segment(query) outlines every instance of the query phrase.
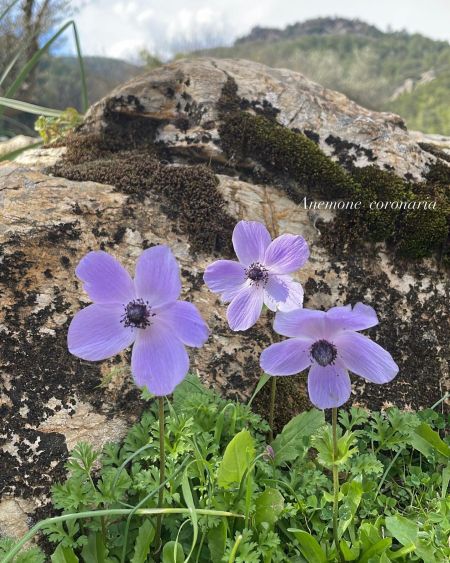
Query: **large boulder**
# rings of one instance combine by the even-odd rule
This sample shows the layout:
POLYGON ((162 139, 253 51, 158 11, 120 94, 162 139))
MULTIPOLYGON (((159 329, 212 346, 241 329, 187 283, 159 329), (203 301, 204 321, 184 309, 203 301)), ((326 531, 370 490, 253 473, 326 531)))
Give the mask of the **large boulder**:
MULTIPOLYGON (((115 255, 131 270, 141 250, 153 244, 169 243, 181 265, 184 297, 195 302, 209 323, 212 335, 204 348, 191 354, 192 365, 204 382, 230 397, 249 398, 259 377, 259 352, 274 340, 269 313, 247 333, 232 333, 225 322, 225 308, 202 282, 203 270, 212 260, 233 255, 230 243, 232 228, 239 218, 263 221, 274 236, 284 232, 303 234, 311 247, 311 259, 297 275, 305 289, 305 306, 316 308, 363 301, 377 309, 381 325, 370 330, 371 337, 389 350, 401 367, 398 377, 390 385, 376 386, 355 378, 351 402, 377 409, 393 404, 403 408, 423 408, 437 403, 449 387, 449 282, 443 237, 429 240, 430 229, 407 234, 403 215, 362 216, 305 207, 303 198, 336 199, 382 186, 392 195, 398 189, 402 196, 420 188, 425 196, 441 197, 447 180, 445 160, 437 149, 420 147, 397 116, 371 112, 289 70, 274 70, 252 62, 206 59, 173 63, 126 83, 90 109, 83 125, 68 141, 66 150, 51 149, 23 155, 17 162, 0 164, 0 381, 0 533, 20 534, 34 518, 46 515, 49 484, 63 477, 63 464, 69 449, 81 439, 100 447, 109 440, 118 440, 137 417, 143 404, 131 381, 128 353, 101 363, 87 363, 69 355, 66 346, 67 327, 74 312, 89 302, 74 274, 75 265, 88 250, 102 248, 115 255), (385 241, 370 235, 387 226, 393 229, 385 241), (416 241, 420 259, 405 251, 409 239, 416 241)), ((308 407, 304 376, 279 380, 279 426, 300 409, 308 407)), ((260 394, 260 409, 264 412, 264 394, 260 394)))

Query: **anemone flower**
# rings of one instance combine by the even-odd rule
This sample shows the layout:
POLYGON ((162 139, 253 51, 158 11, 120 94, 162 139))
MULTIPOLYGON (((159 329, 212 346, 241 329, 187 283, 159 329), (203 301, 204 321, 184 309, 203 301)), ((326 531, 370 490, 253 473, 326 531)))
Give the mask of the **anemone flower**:
POLYGON ((398 372, 398 367, 388 352, 367 337, 356 332, 377 325, 378 321, 376 313, 372 307, 359 303, 352 309, 350 305, 331 308, 327 312, 315 310, 302 309, 277 313, 274 323, 274 330, 281 335, 291 337, 287 340, 271 345, 261 354, 260 365, 267 374, 280 376, 293 375, 309 368, 308 381, 308 391, 311 402, 320 409, 337 407, 345 403, 350 397, 351 389, 349 370, 371 382, 379 384, 386 383, 392 380, 398 372))
POLYGON ((221 294, 221 300, 225 303, 230 302, 227 311, 227 318, 230 328, 235 331, 246 330, 255 324, 261 314, 263 303, 272 311, 280 310, 285 311, 301 307, 303 303, 303 289, 300 283, 293 281, 290 274, 303 266, 309 257, 308 245, 302 236, 288 234, 281 235, 272 241, 269 232, 263 224, 255 221, 240 221, 234 228, 232 242, 239 261, 219 260, 209 265, 204 273, 204 281, 211 291, 221 294))
POLYGON ((193 304, 178 300, 181 290, 179 267, 170 249, 166 246, 160 245, 145 250, 137 261, 134 280, 114 257, 103 251, 89 252, 80 262, 75 272, 83 284, 84 289, 94 303, 81 310, 74 317, 68 330, 68 348, 72 354, 85 360, 96 361, 112 357, 133 344, 131 363, 132 374, 137 385, 147 387, 150 392, 160 397, 171 393, 188 372, 189 358, 184 346, 201 347, 208 339, 208 327, 193 304))

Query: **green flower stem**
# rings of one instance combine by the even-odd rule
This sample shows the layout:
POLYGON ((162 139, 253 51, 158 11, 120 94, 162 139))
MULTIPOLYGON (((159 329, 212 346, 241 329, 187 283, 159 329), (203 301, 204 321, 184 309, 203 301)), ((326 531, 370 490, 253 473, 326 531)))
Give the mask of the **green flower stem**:
POLYGON ((276 377, 272 377, 271 384, 270 410, 269 415, 269 424, 270 428, 269 433, 269 443, 272 443, 273 439, 274 421, 275 404, 276 396, 276 388, 277 382, 276 377))
POLYGON ((335 546, 339 561, 343 563, 344 559, 340 549, 338 533, 338 515, 339 493, 339 480, 337 460, 339 454, 338 450, 337 429, 337 407, 332 407, 332 426, 333 448, 333 464, 332 468, 333 480, 333 534, 335 546))
MULTIPOLYGON (((1 563, 9 563, 20 551, 24 545, 34 537, 34 535, 47 526, 54 523, 63 522, 81 519, 108 516, 124 516, 128 515, 132 512, 139 516, 151 516, 179 514, 183 514, 190 515, 192 511, 188 508, 153 508, 155 509, 144 508, 136 510, 134 509, 109 509, 67 514, 61 516, 53 517, 43 520, 34 526, 6 555, 1 563)), ((223 517, 244 518, 243 515, 230 512, 205 509, 196 509, 196 514, 201 515, 223 517)))
MULTIPOLYGON (((161 509, 162 507, 164 496, 164 487, 161 486, 165 479, 165 432, 164 409, 164 397, 158 397, 159 409, 159 438, 160 460, 160 472, 159 480, 160 486, 158 498, 158 508, 161 509)), ((158 555, 161 549, 162 514, 157 515, 157 521, 155 537, 155 555, 158 555)))

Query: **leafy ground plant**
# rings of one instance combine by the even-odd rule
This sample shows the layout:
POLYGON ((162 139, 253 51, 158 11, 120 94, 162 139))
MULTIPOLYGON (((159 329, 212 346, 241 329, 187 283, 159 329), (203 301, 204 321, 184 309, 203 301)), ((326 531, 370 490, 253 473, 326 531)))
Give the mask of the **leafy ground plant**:
MULTIPOLYGON (((164 438, 166 451, 161 534, 163 547, 159 557, 163 563, 191 561, 205 563, 333 562, 341 560, 363 563, 422 561, 426 563, 449 561, 450 501, 447 491, 450 478, 450 446, 445 436, 448 420, 433 409, 409 414, 392 407, 381 413, 355 408, 340 413, 338 424, 339 507, 338 532, 340 553, 336 552, 333 534, 332 427, 325 419, 322 411, 314 409, 294 417, 268 447, 266 440, 268 424, 244 404, 227 402, 202 386, 196 377, 190 375, 175 390, 172 401, 165 402, 166 426, 164 438)), ((159 482, 159 430, 157 401, 151 400, 149 407, 121 444, 107 444, 101 453, 82 443, 75 448, 67 464, 68 476, 66 482, 53 486, 53 503, 58 516, 40 523, 17 545, 4 541, 0 546, 3 561, 36 563, 46 560, 38 549, 21 552, 19 548, 40 529, 52 547, 51 562, 124 562, 141 563, 154 561, 151 548, 155 533, 159 482)))

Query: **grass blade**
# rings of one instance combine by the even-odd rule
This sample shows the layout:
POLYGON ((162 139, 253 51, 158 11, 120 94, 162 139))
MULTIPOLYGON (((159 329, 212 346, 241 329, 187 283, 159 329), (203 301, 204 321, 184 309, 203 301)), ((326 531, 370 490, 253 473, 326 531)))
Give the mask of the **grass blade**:
POLYGON ((26 79, 28 75, 34 68, 45 53, 47 53, 54 42, 71 26, 73 29, 79 62, 82 86, 83 111, 86 111, 88 103, 87 98, 87 91, 84 66, 79 39, 75 22, 71 20, 66 23, 40 48, 23 67, 19 74, 4 94, 6 98, 13 98, 26 79))
POLYGON ((14 0, 10 5, 6 7, 6 8, 0 15, 0 21, 4 18, 13 7, 17 4, 19 0, 14 0))
POLYGON ((44 115, 50 117, 60 117, 63 113, 62 111, 44 107, 22 101, 0 96, 0 106, 2 106, 18 110, 27 113, 38 115, 44 115))

